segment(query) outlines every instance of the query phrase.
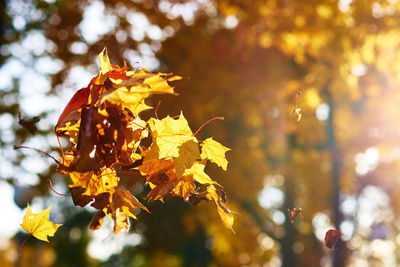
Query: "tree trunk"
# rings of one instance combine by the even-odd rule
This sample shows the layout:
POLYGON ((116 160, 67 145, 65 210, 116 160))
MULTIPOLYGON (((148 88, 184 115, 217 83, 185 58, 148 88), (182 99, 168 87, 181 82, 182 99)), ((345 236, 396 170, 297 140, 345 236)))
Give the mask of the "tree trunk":
MULTIPOLYGON (((327 134, 328 138, 328 145, 330 149, 331 155, 332 168, 331 172, 332 192, 332 203, 333 217, 334 225, 336 229, 340 230, 340 225, 343 220, 343 216, 340 210, 340 151, 337 145, 334 129, 333 115, 335 110, 335 105, 327 86, 325 89, 325 94, 326 94, 329 107, 329 115, 327 120, 326 129, 327 134)), ((348 250, 346 244, 340 240, 336 243, 336 249, 333 250, 333 254, 332 263, 334 267, 338 267, 345 266, 347 258, 347 252, 348 250)))

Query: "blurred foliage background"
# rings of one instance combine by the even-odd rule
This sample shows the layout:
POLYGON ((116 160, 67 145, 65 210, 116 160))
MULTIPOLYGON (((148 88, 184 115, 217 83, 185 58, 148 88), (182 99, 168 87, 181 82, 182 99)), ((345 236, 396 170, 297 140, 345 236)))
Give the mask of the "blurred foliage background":
MULTIPOLYGON (((0 2, 0 214, 0 266, 396 266, 400 264, 400 191, 400 142, 400 3, 396 0, 239 0, 110 0, 106 1, 26 0, 8 0, 0 2), (211 136, 233 150, 227 154, 229 162, 227 173, 208 165, 209 174, 225 187, 229 208, 235 211, 235 234, 224 228, 210 202, 193 207, 179 199, 169 198, 165 202, 144 203, 152 214, 139 214, 129 233, 112 236, 111 223, 92 233, 87 227, 94 210, 74 207, 70 198, 55 195, 48 187, 49 178, 59 192, 67 193, 68 178, 56 173, 54 162, 33 151, 14 151, 13 145, 29 145, 59 155, 54 126, 61 111, 75 91, 86 86, 98 70, 97 55, 107 45, 112 64, 122 65, 125 60, 131 67, 147 67, 152 71, 172 72, 185 78, 173 84, 180 96, 154 96, 149 104, 155 105, 161 100, 158 116, 177 115, 182 109, 193 130, 214 116, 224 116, 226 120, 213 122, 196 135, 201 139, 211 136), (26 243, 22 257, 18 256, 19 247, 26 236, 19 227, 24 209, 29 201, 35 213, 51 204, 53 221, 64 224, 48 244, 31 238, 26 243), (343 234, 337 250, 328 250, 323 243, 325 232, 332 228, 340 229, 343 234), (34 136, 18 124, 18 112, 24 117, 40 116, 39 130, 34 136), (287 208, 302 207, 304 219, 297 218, 292 225, 287 215, 287 208), (293 110, 301 108, 301 121, 293 110)), ((122 185, 141 200, 148 190, 141 179, 128 174, 122 177, 122 185)))

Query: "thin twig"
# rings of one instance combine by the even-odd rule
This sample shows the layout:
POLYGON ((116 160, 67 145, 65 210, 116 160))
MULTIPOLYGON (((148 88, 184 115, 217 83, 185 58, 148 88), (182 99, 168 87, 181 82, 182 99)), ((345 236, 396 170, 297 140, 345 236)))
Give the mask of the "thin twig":
POLYGON ((71 194, 63 194, 56 191, 53 187, 52 183, 50 179, 48 179, 49 185, 52 191, 58 195, 63 196, 71 196, 71 194))
POLYGON ((30 149, 43 154, 49 157, 55 161, 55 162, 61 166, 65 166, 62 163, 48 153, 39 149, 34 148, 25 146, 14 146, 14 149, 22 149, 20 148, 30 149))
POLYGON ((102 238, 102 242, 103 242, 109 238, 113 233, 112 230, 103 240, 102 238))
POLYGON ((30 233, 30 235, 26 237, 21 245, 19 255, 21 258, 22 254, 22 250, 24 246, 27 239, 31 236, 32 236, 32 233, 30 233))
POLYGON ((193 136, 197 136, 196 135, 203 127, 209 123, 214 120, 224 120, 224 117, 215 117, 211 119, 202 124, 198 129, 193 135, 193 136))

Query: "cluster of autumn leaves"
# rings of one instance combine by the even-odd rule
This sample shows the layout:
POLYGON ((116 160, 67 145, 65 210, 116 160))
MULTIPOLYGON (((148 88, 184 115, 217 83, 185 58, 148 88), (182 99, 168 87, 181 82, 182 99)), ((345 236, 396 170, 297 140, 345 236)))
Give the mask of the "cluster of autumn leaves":
MULTIPOLYGON (((157 117, 144 121, 139 116, 140 112, 152 108, 143 101, 152 94, 174 94, 174 89, 168 83, 181 77, 162 73, 151 73, 144 69, 136 69, 129 71, 126 64, 122 67, 111 64, 105 48, 100 54, 100 73, 92 79, 88 86, 77 91, 69 102, 60 116, 55 129, 57 137, 68 136, 72 146, 62 153, 61 161, 58 161, 58 172, 69 175, 72 182, 68 185, 74 205, 83 207, 89 204, 98 210, 88 228, 95 230, 100 228, 106 216, 114 221, 114 234, 129 229, 129 217, 136 219, 135 209, 140 208, 150 212, 127 190, 118 189, 118 172, 122 170, 126 172, 132 171, 142 175, 151 189, 146 198, 148 200, 161 200, 168 195, 181 197, 195 205, 201 201, 206 200, 213 202, 224 225, 233 231, 232 227, 234 220, 232 213, 225 205, 226 197, 221 185, 212 180, 204 171, 207 161, 214 163, 226 171, 228 162, 225 157, 225 153, 230 150, 211 138, 201 141, 196 138, 182 113, 176 118, 168 116, 162 119, 157 117)), ((49 208, 34 215, 29 206, 21 227, 40 240, 48 241, 46 236, 53 236, 60 225, 49 221, 49 208)), ((331 248, 341 236, 338 230, 330 230, 325 239, 327 246, 331 248)), ((301 209, 287 210, 292 223, 295 217, 301 214, 301 209)))
MULTIPOLYGON (((98 211, 88 227, 94 230, 100 228, 106 216, 114 221, 114 234, 129 228, 129 217, 136 219, 134 209, 139 208, 149 211, 129 191, 118 189, 118 170, 139 172, 146 180, 151 189, 146 198, 150 200, 161 200, 168 195, 180 197, 195 204, 203 200, 208 200, 214 203, 220 218, 226 227, 232 230, 234 218, 231 211, 224 205, 225 194, 221 186, 210 178, 204 171, 207 161, 211 161, 226 170, 228 163, 224 154, 230 150, 211 138, 201 141, 196 138, 182 113, 176 118, 168 116, 162 119, 154 118, 144 121, 139 116, 140 112, 152 108, 143 101, 152 94, 174 94, 174 89, 168 83, 182 77, 161 73, 154 74, 144 69, 128 70, 126 64, 122 67, 111 64, 105 48, 100 54, 100 73, 92 79, 88 86, 77 91, 69 102, 60 116, 55 129, 57 136, 67 136, 72 144, 63 154, 58 167, 59 172, 70 176, 71 182, 68 186, 75 206, 83 207, 89 204, 98 211)), ((36 219, 28 206, 28 212, 24 219, 23 228, 40 239, 42 234, 33 233, 32 229, 41 230, 36 219)), ((59 225, 54 224, 46 228, 52 236, 59 225)), ((45 222, 41 215, 40 222, 45 222)))

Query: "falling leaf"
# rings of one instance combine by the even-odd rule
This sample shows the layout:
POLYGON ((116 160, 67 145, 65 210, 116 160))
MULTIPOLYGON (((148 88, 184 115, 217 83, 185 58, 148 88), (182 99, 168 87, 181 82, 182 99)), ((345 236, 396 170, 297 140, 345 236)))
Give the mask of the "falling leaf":
POLYGON ((28 204, 27 210, 25 215, 23 218, 23 222, 21 225, 24 230, 30 233, 35 237, 41 240, 48 242, 48 236, 54 236, 54 234, 57 230, 62 224, 56 224, 50 221, 49 218, 50 211, 50 207, 45 210, 38 213, 34 214, 28 204))
POLYGON ((303 208, 297 208, 289 209, 288 207, 288 213, 290 220, 291 223, 293 223, 295 218, 298 216, 301 216, 299 217, 303 218, 302 213, 301 215, 302 209, 303 208))
POLYGON ((335 244, 339 241, 340 237, 342 234, 339 230, 333 229, 331 229, 327 231, 325 237, 325 243, 327 247, 331 249, 335 247, 335 244))
POLYGON ((297 122, 299 122, 300 121, 302 117, 301 108, 299 106, 300 99, 301 95, 301 91, 299 90, 297 90, 296 93, 296 106, 294 110, 292 111, 291 116, 294 116, 292 115, 297 114, 297 122))
POLYGON ((18 121, 19 125, 23 126, 23 127, 29 131, 32 135, 36 133, 37 129, 36 123, 40 121, 40 117, 38 116, 32 117, 34 118, 28 119, 22 118, 20 113, 18 113, 19 120, 18 121))
POLYGON ((201 157, 203 159, 208 159, 212 162, 216 163, 219 166, 224 170, 226 171, 227 167, 228 161, 226 160, 225 153, 230 150, 229 148, 225 147, 218 142, 212 139, 213 138, 208 138, 201 143, 202 150, 201 157))
POLYGON ((292 116, 295 114, 297 114, 297 121, 299 122, 301 120, 302 116, 301 112, 301 108, 297 107, 292 111, 292 116))

